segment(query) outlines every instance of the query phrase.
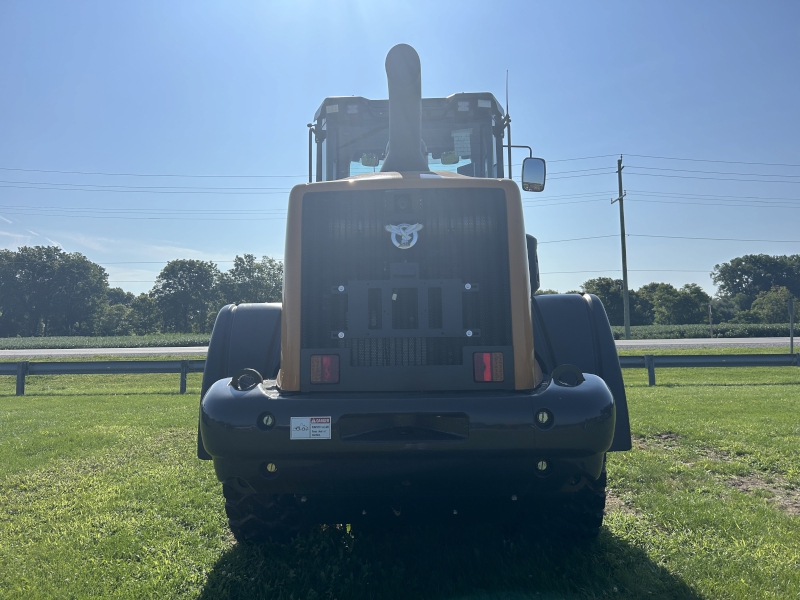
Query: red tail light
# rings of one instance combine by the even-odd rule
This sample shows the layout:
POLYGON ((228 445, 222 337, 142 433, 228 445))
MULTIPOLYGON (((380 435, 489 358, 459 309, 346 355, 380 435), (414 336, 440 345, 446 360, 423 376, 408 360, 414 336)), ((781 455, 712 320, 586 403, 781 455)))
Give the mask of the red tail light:
POLYGON ((504 380, 503 355, 501 352, 474 353, 474 380, 477 382, 501 382, 504 380))
POLYGON ((311 375, 310 379, 312 384, 334 384, 339 382, 339 355, 311 355, 311 375))

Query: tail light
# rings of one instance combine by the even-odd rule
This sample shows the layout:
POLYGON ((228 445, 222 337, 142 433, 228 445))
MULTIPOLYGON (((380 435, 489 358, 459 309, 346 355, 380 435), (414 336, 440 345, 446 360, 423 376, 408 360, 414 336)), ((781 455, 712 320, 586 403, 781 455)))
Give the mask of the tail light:
POLYGON ((310 379, 312 384, 332 384, 339 383, 339 355, 311 355, 311 374, 310 379))
POLYGON ((501 382, 504 380, 503 357, 503 353, 499 352, 484 352, 482 353, 474 353, 474 380, 477 382, 501 382))

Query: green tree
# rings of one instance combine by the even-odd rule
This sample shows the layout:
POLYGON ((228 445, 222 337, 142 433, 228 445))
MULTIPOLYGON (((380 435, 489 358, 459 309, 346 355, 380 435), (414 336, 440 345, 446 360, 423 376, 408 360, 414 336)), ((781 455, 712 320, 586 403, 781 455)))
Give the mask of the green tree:
POLYGON ((712 298, 711 304, 712 306, 712 312, 713 322, 716 324, 724 322, 729 322, 736 317, 740 310, 738 303, 732 298, 722 297, 712 298))
POLYGON ((143 293, 131 300, 129 319, 132 331, 137 335, 144 335, 158 332, 161 327, 161 318, 157 303, 154 298, 147 294, 143 293))
POLYGON ((106 304, 100 312, 96 321, 95 330, 95 334, 103 336, 131 335, 132 329, 130 319, 131 309, 123 304, 119 303, 117 304, 106 304))
MULTIPOLYGON (((586 281, 581 286, 581 290, 585 293, 595 294, 602 302, 608 316, 611 325, 624 325, 624 303, 623 280, 601 277, 586 281)), ((630 325, 640 325, 649 324, 647 313, 643 308, 637 292, 633 290, 629 290, 630 325)))
POLYGON ((558 294, 559 292, 555 290, 551 289, 538 289, 534 294, 534 296, 543 295, 547 295, 558 294))
POLYGON ((124 291, 121 287, 118 287, 108 289, 107 294, 107 300, 109 305, 114 305, 121 304, 129 307, 135 296, 133 293, 124 291))
POLYGON ((699 285, 693 283, 684 285, 678 290, 673 285, 661 283, 655 288, 652 294, 653 311, 655 324, 698 324, 706 321, 708 308, 711 298, 699 285))
POLYGON ((790 297, 794 299, 795 322, 800 314, 800 303, 785 286, 776 286, 769 291, 760 293, 753 302, 749 310, 742 311, 735 317, 735 322, 752 323, 785 323, 789 321, 788 305, 790 297))
POLYGON ((55 246, 20 247, 16 252, 5 250, 0 252, 0 333, 5 336, 70 335, 90 334, 94 331, 95 321, 105 303, 108 288, 106 271, 79 253, 67 253, 55 246))
POLYGON ((764 254, 756 254, 734 258, 729 262, 716 265, 711 275, 714 282, 719 288, 720 297, 735 298, 741 309, 749 309, 752 303, 761 292, 768 292, 775 287, 785 287, 796 297, 800 297, 800 254, 779 256, 772 256, 764 254))
POLYGON ((218 292, 222 304, 235 303, 273 302, 281 301, 282 291, 283 269, 282 263, 264 255, 259 262, 253 254, 246 254, 241 257, 237 255, 234 260, 234 265, 230 270, 220 275, 218 283, 218 292))
POLYGON ((169 262, 158 276, 151 292, 161 315, 164 330, 170 332, 195 333, 208 331, 208 314, 216 305, 216 286, 219 275, 219 271, 214 263, 205 261, 180 259, 169 262))
POLYGON ((613 325, 624 325, 623 284, 622 279, 614 279, 606 277, 601 277, 588 280, 581 285, 581 289, 583 293, 590 293, 596 295, 602 302, 608 316, 609 322, 613 325))

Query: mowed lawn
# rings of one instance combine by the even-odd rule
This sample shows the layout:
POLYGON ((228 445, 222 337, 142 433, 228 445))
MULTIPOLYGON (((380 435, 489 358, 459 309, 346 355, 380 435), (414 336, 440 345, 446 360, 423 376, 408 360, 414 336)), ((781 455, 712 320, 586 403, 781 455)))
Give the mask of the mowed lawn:
POLYGON ((178 395, 177 375, 30 377, 24 397, 14 397, 14 378, 0 376, 0 597, 5 598, 400 598, 798 598, 800 589, 800 368, 658 369, 658 387, 648 388, 645 370, 625 370, 636 449, 609 457, 609 513, 598 541, 571 545, 552 540, 528 538, 490 526, 455 529, 433 527, 381 534, 348 533, 346 528, 321 529, 288 545, 238 546, 227 532, 220 489, 211 464, 194 459, 200 375, 189 376, 189 394, 178 395))

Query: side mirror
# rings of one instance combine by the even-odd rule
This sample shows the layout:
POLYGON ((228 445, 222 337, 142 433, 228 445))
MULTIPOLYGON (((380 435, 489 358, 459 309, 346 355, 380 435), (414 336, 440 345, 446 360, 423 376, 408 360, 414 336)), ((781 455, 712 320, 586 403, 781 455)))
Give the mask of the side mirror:
POLYGON ((522 172, 522 187, 523 191, 532 192, 542 192, 545 186, 546 172, 546 164, 544 159, 538 158, 526 158, 523 163, 522 172))

